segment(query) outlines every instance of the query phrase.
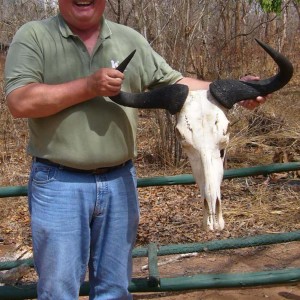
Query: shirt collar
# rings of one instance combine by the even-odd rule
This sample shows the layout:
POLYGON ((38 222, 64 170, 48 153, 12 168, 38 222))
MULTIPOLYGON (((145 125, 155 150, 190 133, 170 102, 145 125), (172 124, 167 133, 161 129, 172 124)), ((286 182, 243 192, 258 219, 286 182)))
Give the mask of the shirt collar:
MULTIPOLYGON (((67 38, 70 36, 75 36, 75 35, 71 30, 65 21, 60 13, 58 15, 58 24, 60 32, 63 37, 67 38)), ((108 23, 104 17, 103 16, 100 22, 101 29, 100 36, 102 40, 109 38, 112 34, 112 32, 108 24, 108 23)))
POLYGON ((61 33, 62 36, 66 38, 68 38, 70 36, 74 36, 73 32, 71 30, 65 21, 60 13, 58 15, 58 23, 59 29, 61 33))
POLYGON ((105 39, 109 38, 112 34, 111 28, 110 28, 108 23, 106 19, 104 18, 106 17, 102 17, 101 22, 101 30, 100 35, 101 39, 105 39))

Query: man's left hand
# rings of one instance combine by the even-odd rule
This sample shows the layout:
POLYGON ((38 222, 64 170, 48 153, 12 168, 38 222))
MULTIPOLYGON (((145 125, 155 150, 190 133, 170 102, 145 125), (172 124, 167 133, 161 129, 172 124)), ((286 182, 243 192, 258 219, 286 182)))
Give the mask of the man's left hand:
MULTIPOLYGON (((265 102, 269 96, 269 95, 267 96, 259 96, 255 99, 251 99, 240 101, 239 104, 244 107, 250 110, 252 110, 259 106, 261 104, 265 102)), ((251 75, 247 75, 240 77, 241 82, 242 81, 245 81, 260 80, 260 77, 251 75)))

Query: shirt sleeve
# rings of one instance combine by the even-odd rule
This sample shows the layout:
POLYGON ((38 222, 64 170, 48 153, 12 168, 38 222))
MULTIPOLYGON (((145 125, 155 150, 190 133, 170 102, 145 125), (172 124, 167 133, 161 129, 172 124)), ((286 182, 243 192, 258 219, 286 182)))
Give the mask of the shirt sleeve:
POLYGON ((141 62, 140 63, 141 68, 140 75, 142 77, 142 81, 145 87, 150 90, 159 86, 173 84, 179 80, 183 78, 182 74, 171 67, 162 56, 157 53, 144 38, 140 35, 139 37, 140 45, 139 49, 141 62))
POLYGON ((43 55, 40 47, 39 46, 37 35, 35 30, 35 26, 36 26, 34 22, 29 22, 21 27, 17 32, 14 37, 9 49, 6 59, 4 77, 5 75, 5 92, 6 96, 11 92, 16 89, 26 85, 30 83, 43 83, 43 64, 42 59, 43 55))
POLYGON ((155 66, 154 71, 152 75, 151 82, 148 87, 150 89, 161 85, 172 84, 176 83, 179 80, 183 77, 181 73, 175 70, 157 53, 153 50, 152 51, 151 56, 152 62, 155 66))

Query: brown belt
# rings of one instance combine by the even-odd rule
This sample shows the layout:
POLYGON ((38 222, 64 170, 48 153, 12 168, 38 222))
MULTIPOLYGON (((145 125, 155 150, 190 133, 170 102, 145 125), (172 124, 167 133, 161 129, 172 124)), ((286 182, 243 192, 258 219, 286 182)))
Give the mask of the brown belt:
POLYGON ((127 162, 124 163, 116 166, 110 167, 97 168, 89 170, 79 169, 65 166, 51 161, 47 159, 35 157, 34 156, 33 161, 38 162, 52 166, 60 168, 60 169, 72 172, 83 173, 98 174, 102 174, 107 173, 118 168, 125 166, 127 162))

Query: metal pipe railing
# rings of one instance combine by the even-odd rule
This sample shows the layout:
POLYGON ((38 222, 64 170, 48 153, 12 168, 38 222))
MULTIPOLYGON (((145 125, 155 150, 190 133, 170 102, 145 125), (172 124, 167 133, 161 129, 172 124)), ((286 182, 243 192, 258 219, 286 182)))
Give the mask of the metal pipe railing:
MULTIPOLYGON (((157 256, 163 256, 177 254, 183 254, 196 252, 200 253, 201 252, 214 251, 234 249, 267 245, 290 242, 295 241, 300 241, 300 231, 293 231, 295 232, 279 233, 274 233, 258 235, 250 237, 240 238, 234 238, 223 240, 217 240, 201 243, 176 244, 164 245, 158 247, 154 244, 152 244, 151 248, 152 254, 153 252, 152 247, 157 247, 157 251, 157 256)), ((21 260, 13 261, 0 262, 0 271, 12 269, 24 264, 33 267, 33 260, 30 258, 21 260)), ((132 257, 134 258, 141 257, 145 257, 149 256, 149 246, 147 247, 138 247, 133 250, 132 257)), ((155 261, 155 256, 151 255, 155 261)))
MULTIPOLYGON (((273 173, 277 173, 291 171, 300 170, 300 162, 290 162, 290 163, 265 165, 246 168, 234 169, 224 170, 224 179, 231 179, 235 178, 252 176, 263 175, 267 175, 273 173)), ((179 185, 194 184, 195 182, 194 178, 192 174, 183 174, 185 175, 165 176, 160 176, 149 178, 138 178, 138 187, 160 186, 169 185, 179 185)), ((0 198, 8 197, 27 196, 27 186, 11 186, 7 187, 0 187, 0 198)))
MULTIPOLYGON (((129 292, 158 292, 177 291, 201 289, 220 288, 247 287, 260 286, 274 284, 288 284, 295 283, 300 281, 300 269, 288 269, 284 270, 266 271, 249 273, 217 274, 208 274, 170 278, 160 278, 158 287, 149 285, 149 280, 145 278, 132 279, 129 288, 129 292)), ((4 286, 0 287, 0 296, 1 300, 11 300, 36 299, 37 297, 36 284, 29 284, 31 285, 15 286, 4 286)), ((87 296, 89 293, 89 283, 85 282, 80 289, 80 296, 87 296)))

